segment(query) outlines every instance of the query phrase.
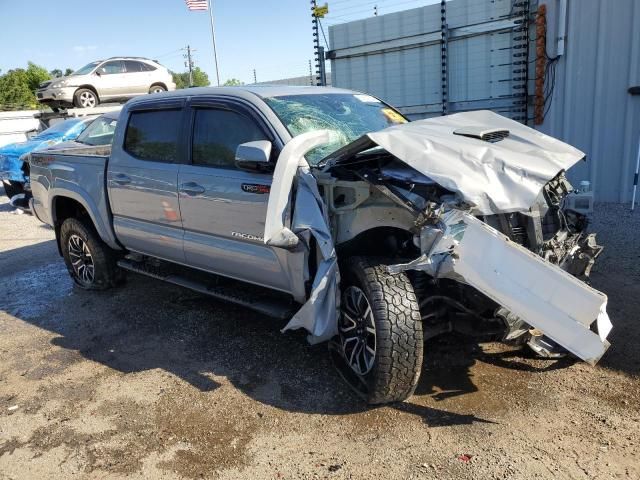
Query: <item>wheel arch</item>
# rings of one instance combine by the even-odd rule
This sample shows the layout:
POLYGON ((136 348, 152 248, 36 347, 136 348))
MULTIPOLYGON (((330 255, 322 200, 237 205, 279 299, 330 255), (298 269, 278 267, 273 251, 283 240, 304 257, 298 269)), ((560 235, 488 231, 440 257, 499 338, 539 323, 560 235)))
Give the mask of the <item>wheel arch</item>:
POLYGON ((106 225, 100 216, 96 214, 97 208, 91 200, 74 191, 66 191, 62 194, 58 194, 52 193, 50 206, 51 218, 56 234, 56 238, 59 238, 59 233, 62 223, 68 218, 84 218, 91 223, 93 227, 104 242, 112 248, 117 249, 121 249, 116 240, 110 225, 106 225))
POLYGON ((100 100, 100 96, 96 88, 93 86, 89 84, 85 84, 78 86, 74 92, 74 98, 79 89, 87 89, 92 91, 96 96, 99 102, 100 100))
POLYGON ((165 83, 160 81, 156 81, 151 84, 149 88, 150 89, 155 86, 160 86, 164 88, 164 89, 168 91, 168 87, 165 83))
POLYGON ((355 256, 376 257, 394 257, 400 252, 409 249, 418 249, 413 244, 413 233, 403 228, 393 225, 384 225, 360 231, 355 235, 343 242, 336 245, 336 251, 339 259, 344 259, 355 256))

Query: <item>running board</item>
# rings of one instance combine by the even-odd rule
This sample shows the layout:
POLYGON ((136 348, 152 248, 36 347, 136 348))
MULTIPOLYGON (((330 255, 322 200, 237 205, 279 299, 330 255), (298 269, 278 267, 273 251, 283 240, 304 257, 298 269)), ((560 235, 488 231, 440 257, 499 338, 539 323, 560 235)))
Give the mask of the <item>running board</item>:
POLYGON ((140 262, 127 259, 117 261, 119 267, 132 272, 148 276, 204 294, 220 300, 230 302, 253 310, 276 319, 283 320, 289 319, 295 311, 295 304, 288 295, 262 287, 194 270, 189 276, 190 269, 167 262, 162 262, 158 265, 151 265, 145 262, 140 262), (208 283, 222 283, 226 285, 211 285, 208 283), (188 278, 192 276, 201 278, 188 278))

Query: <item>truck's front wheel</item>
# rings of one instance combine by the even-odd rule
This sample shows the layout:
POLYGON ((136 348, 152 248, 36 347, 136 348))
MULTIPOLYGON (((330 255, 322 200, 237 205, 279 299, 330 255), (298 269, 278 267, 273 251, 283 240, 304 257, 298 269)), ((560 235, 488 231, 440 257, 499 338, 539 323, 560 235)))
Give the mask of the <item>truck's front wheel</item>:
POLYGON ((89 290, 103 290, 116 285, 122 279, 122 273, 117 264, 117 257, 115 252, 101 240, 94 228, 75 218, 68 218, 62 224, 60 230, 60 245, 64 260, 70 275, 79 287, 89 290))
POLYGON ((343 359, 361 385, 356 387, 371 405, 405 400, 413 394, 421 371, 423 356, 423 337, 420 310, 412 285, 405 273, 389 275, 383 262, 361 257, 350 258, 344 271, 342 305, 342 313, 339 323, 340 342, 343 359))

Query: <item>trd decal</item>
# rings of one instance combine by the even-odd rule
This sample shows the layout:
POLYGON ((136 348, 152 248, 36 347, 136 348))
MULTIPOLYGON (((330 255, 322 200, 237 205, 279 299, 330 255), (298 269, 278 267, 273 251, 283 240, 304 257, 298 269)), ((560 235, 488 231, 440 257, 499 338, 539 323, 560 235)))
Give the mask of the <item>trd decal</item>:
POLYGON ((245 183, 241 185, 241 187, 244 192, 258 194, 268 194, 270 191, 270 185, 258 184, 247 184, 245 183))

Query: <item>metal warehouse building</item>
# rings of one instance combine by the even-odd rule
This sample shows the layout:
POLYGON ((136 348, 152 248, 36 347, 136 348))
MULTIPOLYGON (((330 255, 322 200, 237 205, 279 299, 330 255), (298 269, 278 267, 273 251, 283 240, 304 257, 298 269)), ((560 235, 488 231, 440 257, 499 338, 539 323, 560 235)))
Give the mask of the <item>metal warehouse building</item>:
POLYGON ((389 102, 413 119, 477 109, 490 109, 533 126, 586 152, 588 161, 571 170, 571 181, 590 180, 597 200, 619 202, 630 201, 640 130, 640 96, 629 95, 628 88, 640 85, 640 0, 453 0, 442 3, 336 25, 329 28, 332 85, 369 92, 389 102))

